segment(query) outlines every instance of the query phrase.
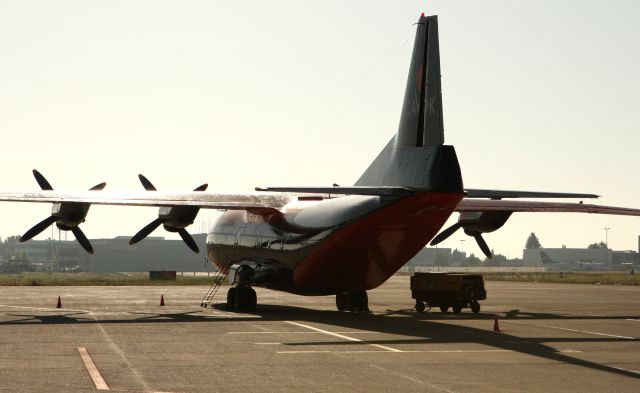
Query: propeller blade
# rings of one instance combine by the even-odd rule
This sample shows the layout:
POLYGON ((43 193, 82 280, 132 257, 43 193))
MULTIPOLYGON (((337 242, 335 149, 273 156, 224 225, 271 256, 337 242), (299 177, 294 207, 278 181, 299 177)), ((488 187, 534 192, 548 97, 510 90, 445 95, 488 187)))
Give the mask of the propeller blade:
POLYGON ((190 249, 196 253, 199 253, 199 249, 196 243, 192 237, 186 230, 187 229, 181 228, 178 232, 181 237, 190 249))
POLYGON ((30 229, 20 238, 20 242, 24 242, 36 236, 46 229, 57 220, 57 217, 52 215, 43 220, 34 226, 30 229))
POLYGON ((162 224, 165 220, 160 218, 158 218, 153 221, 144 227, 130 239, 129 244, 132 245, 138 242, 146 237, 155 230, 158 226, 162 224))
POLYGON ((209 185, 205 183, 198 187, 193 190, 194 191, 205 191, 207 188, 208 186, 209 185))
POLYGON ((142 184, 145 190, 150 191, 157 191, 157 189, 155 187, 144 175, 140 174, 138 176, 140 181, 142 184))
POLYGON ((492 258, 492 253, 490 249, 480 233, 476 233, 472 235, 475 239, 478 245, 486 257, 490 259, 492 258))
POLYGON ((32 170, 33 174, 37 182, 43 191, 44 190, 53 190, 53 188, 50 184, 40 172, 35 169, 32 170))
POLYGON ((71 230, 77 240, 82 247, 90 254, 94 254, 94 251, 89 241, 81 229, 77 226, 71 228, 71 230))
POLYGON ((430 245, 434 246, 440 243, 445 240, 458 230, 463 225, 459 222, 457 222, 451 226, 443 231, 439 234, 431 241, 430 245))
POLYGON ((96 191, 104 189, 106 185, 106 182, 101 182, 103 183, 98 184, 88 190, 92 191, 96 191))

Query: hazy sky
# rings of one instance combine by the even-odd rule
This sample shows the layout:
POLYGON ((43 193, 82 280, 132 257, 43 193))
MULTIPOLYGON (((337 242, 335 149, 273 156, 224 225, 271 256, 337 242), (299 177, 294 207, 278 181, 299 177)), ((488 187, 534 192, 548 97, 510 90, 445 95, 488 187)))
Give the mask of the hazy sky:
MULTIPOLYGON (((161 190, 189 190, 207 181, 211 191, 251 191, 257 185, 350 185, 356 180, 397 129, 417 18, 421 12, 439 15, 445 134, 447 143, 456 146, 466 187, 598 193, 600 204, 640 208, 639 150, 640 134, 640 3, 636 1, 314 1, 9 1, 0 1, 0 129, 2 133, 1 190, 37 190, 31 170, 37 167, 57 189, 85 189, 106 180, 110 189, 140 189, 136 174, 143 173, 161 190)), ((605 238, 604 227, 609 227, 609 245, 615 249, 636 249, 640 218, 568 214, 515 214, 501 231, 484 236, 492 248, 511 257, 519 256, 528 235, 533 230, 545 247, 582 247, 605 238)), ((94 206, 82 227, 89 238, 132 234, 156 217, 156 209, 94 206)), ((50 213, 50 206, 42 204, 0 203, 0 235, 21 234, 50 213)), ((463 238, 465 251, 481 252, 461 231, 443 243, 442 247, 459 247, 463 238)), ((201 221, 212 220, 216 213, 203 211, 201 221)))

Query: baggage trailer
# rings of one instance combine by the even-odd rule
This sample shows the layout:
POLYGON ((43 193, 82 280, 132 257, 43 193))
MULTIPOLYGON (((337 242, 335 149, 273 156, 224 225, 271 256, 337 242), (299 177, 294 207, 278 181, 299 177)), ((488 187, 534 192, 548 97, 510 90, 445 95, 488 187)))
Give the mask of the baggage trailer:
POLYGON ((470 307, 473 313, 478 313, 480 310, 479 300, 486 300, 486 292, 482 275, 478 274, 452 273, 414 273, 411 277, 411 286, 412 298, 416 300, 415 310, 420 313, 425 311, 426 307, 439 307, 442 312, 446 312, 451 308, 456 313, 460 313, 463 308, 470 307))

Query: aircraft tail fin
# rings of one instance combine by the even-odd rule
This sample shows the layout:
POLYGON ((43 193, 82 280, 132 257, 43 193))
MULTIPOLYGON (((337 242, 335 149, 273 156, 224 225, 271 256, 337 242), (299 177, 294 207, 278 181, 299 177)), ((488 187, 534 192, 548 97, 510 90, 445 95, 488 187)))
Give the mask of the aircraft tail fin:
POLYGON ((441 83, 441 76, 437 16, 421 17, 417 25, 417 29, 413 52, 406 86, 398 133, 398 146, 415 147, 433 145, 442 145, 444 141, 441 83))
POLYGON ((397 186, 420 190, 438 192, 463 192, 462 178, 454 146, 444 146, 444 138, 439 47, 437 16, 422 16, 417 23, 417 30, 405 93, 398 131, 387 145, 355 184, 357 186, 397 186))

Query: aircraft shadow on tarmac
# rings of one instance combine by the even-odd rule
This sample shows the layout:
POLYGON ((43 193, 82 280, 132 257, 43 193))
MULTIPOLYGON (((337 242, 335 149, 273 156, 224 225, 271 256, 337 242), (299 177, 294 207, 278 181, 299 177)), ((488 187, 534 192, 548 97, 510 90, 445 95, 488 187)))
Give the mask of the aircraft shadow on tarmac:
MULTIPOLYGON (((1 321, 0 325, 68 324, 99 324, 182 323, 207 323, 254 320, 286 320, 334 326, 341 328, 361 330, 397 336, 414 337, 409 339, 394 339, 351 341, 315 341, 283 343, 290 346, 345 346, 377 344, 382 345, 468 343, 487 345, 497 349, 512 351, 561 363, 579 366, 633 378, 640 379, 640 373, 576 358, 560 352, 545 343, 567 343, 638 342, 640 339, 630 339, 618 337, 576 338, 554 337, 528 337, 524 338, 506 333, 495 333, 488 326, 486 330, 446 322, 457 320, 494 320, 495 313, 465 314, 418 313, 410 310, 389 310, 381 314, 359 313, 341 313, 336 311, 308 309, 294 306, 272 305, 261 304, 254 314, 212 314, 206 310, 195 310, 177 313, 162 313, 138 312, 127 313, 129 317, 125 318, 117 315, 101 315, 99 320, 90 312, 65 312, 54 314, 2 313, 6 316, 21 317, 19 320, 1 321)), ((511 310, 505 313, 507 320, 519 321, 529 321, 537 319, 553 319, 558 320, 639 319, 639 316, 578 316, 543 313, 523 313, 518 310, 511 310)), ((224 305, 214 305, 213 309, 224 310, 224 305)))

